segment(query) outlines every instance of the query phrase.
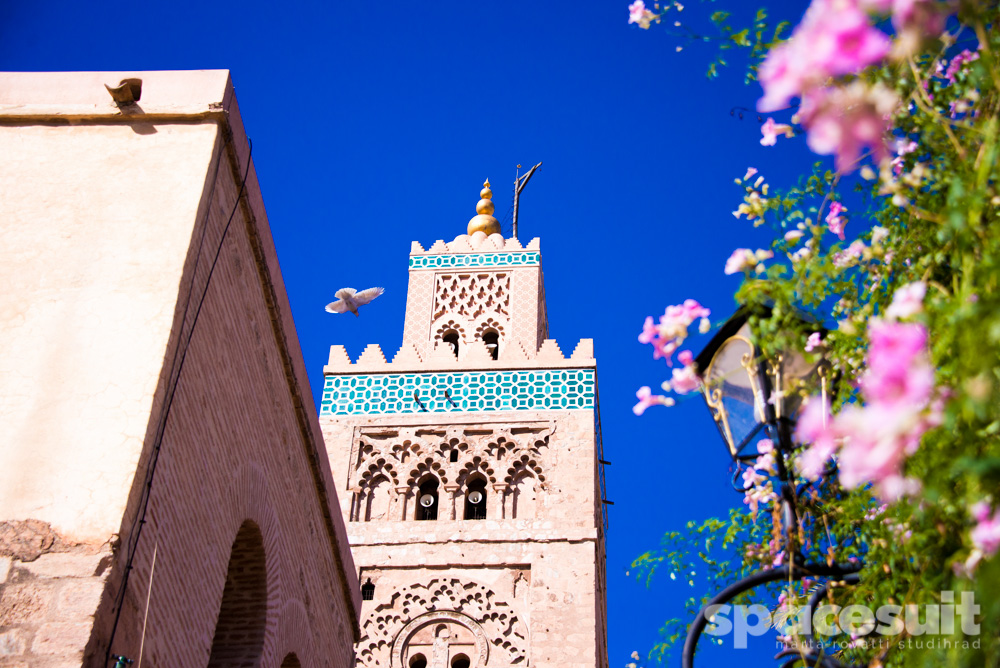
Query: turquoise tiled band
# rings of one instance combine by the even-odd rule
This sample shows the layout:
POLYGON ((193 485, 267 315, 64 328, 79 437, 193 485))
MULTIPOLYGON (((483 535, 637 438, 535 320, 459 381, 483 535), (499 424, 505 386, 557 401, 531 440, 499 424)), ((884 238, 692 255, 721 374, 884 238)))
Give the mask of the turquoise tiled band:
POLYGON ((595 371, 591 369, 542 370, 481 372, 448 372, 409 374, 328 375, 325 379, 320 415, 399 414, 534 410, 569 410, 594 408, 595 371))
POLYGON ((496 267, 538 266, 540 262, 540 253, 536 251, 514 251, 506 252, 467 254, 425 255, 410 256, 409 261, 409 269, 481 267, 487 268, 496 267))

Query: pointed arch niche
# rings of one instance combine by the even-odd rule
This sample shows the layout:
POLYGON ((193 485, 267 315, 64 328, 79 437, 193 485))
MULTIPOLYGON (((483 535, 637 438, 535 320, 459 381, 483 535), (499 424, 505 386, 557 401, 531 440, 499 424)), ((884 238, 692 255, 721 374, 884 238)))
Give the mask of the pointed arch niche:
POLYGON ((233 542, 220 609, 212 642, 208 664, 208 668, 226 668, 257 665, 263 652, 267 614, 267 583, 266 562, 263 538, 259 525, 247 519, 241 526, 233 542))

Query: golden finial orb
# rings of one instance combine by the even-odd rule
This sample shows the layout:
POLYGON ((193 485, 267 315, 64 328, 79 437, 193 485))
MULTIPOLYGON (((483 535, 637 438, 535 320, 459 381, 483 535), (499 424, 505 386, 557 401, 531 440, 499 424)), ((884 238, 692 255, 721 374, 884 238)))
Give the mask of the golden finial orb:
POLYGON ((481 198, 476 206, 477 215, 470 220, 468 226, 468 235, 472 235, 477 231, 481 231, 488 235, 500 233, 500 225, 496 218, 492 215, 494 211, 494 203, 491 201, 492 195, 488 178, 484 183, 484 187, 479 194, 481 198))

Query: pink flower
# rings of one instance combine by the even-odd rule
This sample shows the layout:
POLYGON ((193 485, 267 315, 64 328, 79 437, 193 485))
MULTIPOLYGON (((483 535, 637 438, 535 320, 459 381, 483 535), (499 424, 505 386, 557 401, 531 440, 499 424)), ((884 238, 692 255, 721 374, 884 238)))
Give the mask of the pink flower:
POLYGON ((875 319, 869 326, 870 345, 867 359, 868 369, 861 381, 863 395, 869 402, 893 405, 894 409, 903 410, 914 407, 920 410, 927 406, 933 391, 934 373, 926 354, 927 332, 923 325, 918 323, 906 324, 882 321, 875 319))
POLYGON ((978 52, 972 52, 966 49, 955 56, 950 62, 944 75, 947 80, 951 83, 955 83, 957 75, 967 63, 980 59, 978 52))
POLYGON ((864 254, 865 246, 863 242, 859 240, 854 240, 847 248, 840 252, 833 254, 832 259, 835 266, 840 267, 846 267, 851 265, 857 260, 862 258, 864 254))
POLYGON ((640 401, 633 407, 634 415, 641 416, 648 407, 655 405, 671 406, 675 403, 671 398, 660 395, 653 395, 649 386, 643 386, 637 391, 636 396, 640 401))
POLYGON ((763 136, 760 141, 761 145, 768 146, 775 145, 778 134, 783 134, 786 138, 790 138, 795 135, 791 126, 786 124, 778 124, 774 122, 774 119, 769 117, 766 122, 762 125, 761 130, 763 136))
POLYGON ((881 84, 869 86, 858 79, 843 87, 816 89, 810 90, 803 99, 799 115, 801 124, 807 129, 807 143, 814 152, 823 155, 835 154, 837 171, 847 173, 854 169, 863 149, 870 149, 878 162, 888 157, 884 138, 890 127, 890 118, 898 103, 896 94, 881 84))
POLYGON ((786 107, 791 99, 802 95, 807 89, 834 76, 853 73, 866 66, 881 61, 889 52, 891 42, 888 36, 871 26, 868 18, 853 1, 839 2, 828 0, 814 0, 789 40, 771 50, 761 65, 758 75, 765 94, 758 102, 758 109, 763 112, 772 111, 786 107))
POLYGON ((823 16, 810 32, 810 48, 815 65, 828 75, 836 75, 853 73, 871 64, 881 61, 889 52, 892 43, 888 36, 870 25, 868 17, 860 10, 849 3, 837 3, 820 0, 820 4, 825 8, 823 16))
POLYGON ((805 352, 811 352, 818 348, 822 347, 823 343, 819 332, 814 332, 809 335, 805 347, 805 352))
POLYGON ((892 319, 906 319, 923 311, 923 302, 926 292, 926 284, 920 280, 901 287, 894 293, 892 302, 886 311, 886 317, 892 319))
POLYGON ((838 236, 841 240, 845 240, 844 229, 846 222, 840 215, 847 208, 837 201, 831 202, 829 211, 825 219, 830 232, 838 236))
POLYGON ((678 360, 681 364, 685 366, 689 366, 693 364, 693 354, 690 350, 686 350, 678 353, 678 360))
POLYGON ((995 553, 1000 549, 1000 508, 990 518, 984 513, 977 517, 977 526, 972 529, 971 536, 972 540, 975 547, 983 552, 985 556, 990 556, 995 553))
POLYGON ((672 377, 669 383, 673 391, 679 394, 686 394, 699 388, 701 384, 701 380, 697 373, 693 364, 678 368, 673 369, 672 373, 672 377))
POLYGON ((737 248, 727 260, 725 266, 724 273, 728 275, 735 274, 755 265, 753 252, 749 249, 743 248, 737 248))
POLYGON ((638 335, 638 340, 642 343, 652 344, 654 348, 654 359, 665 358, 668 365, 672 364, 671 357, 674 352, 688 335, 688 328, 695 320, 709 316, 711 311, 703 306, 695 300, 689 298, 683 304, 668 306, 658 325, 654 325, 653 317, 647 317, 644 323, 642 332, 638 335))
POLYGON ((636 23, 641 28, 648 29, 651 21, 656 18, 656 15, 646 9, 643 0, 637 0, 628 6, 629 12, 629 24, 636 23))
POLYGON ((800 52, 801 41, 788 41, 772 49, 759 68, 758 77, 764 90, 764 95, 758 102, 757 107, 760 112, 776 111, 787 106, 792 98, 800 95, 803 87, 803 83, 809 70, 808 61, 800 52))

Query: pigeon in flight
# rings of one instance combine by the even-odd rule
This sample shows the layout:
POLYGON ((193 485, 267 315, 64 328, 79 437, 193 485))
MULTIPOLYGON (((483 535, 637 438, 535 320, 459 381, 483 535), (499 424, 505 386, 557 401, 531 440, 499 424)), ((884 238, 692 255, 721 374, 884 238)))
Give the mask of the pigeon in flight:
POLYGON ((325 307, 327 312, 334 313, 343 313, 348 311, 353 312, 355 316, 359 316, 358 307, 367 304, 384 293, 384 288, 380 287, 374 287, 358 292, 352 288, 343 288, 334 293, 338 300, 329 304, 325 307))

